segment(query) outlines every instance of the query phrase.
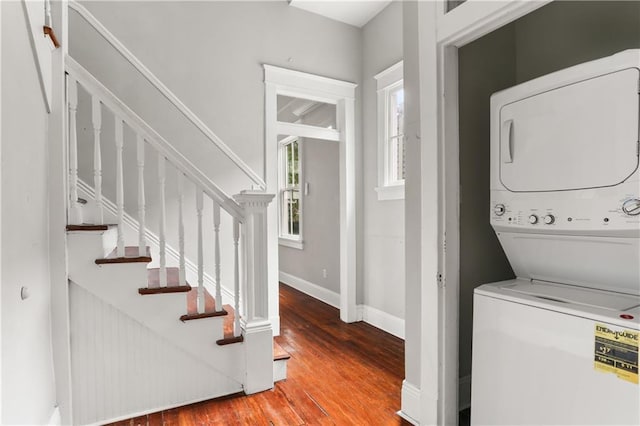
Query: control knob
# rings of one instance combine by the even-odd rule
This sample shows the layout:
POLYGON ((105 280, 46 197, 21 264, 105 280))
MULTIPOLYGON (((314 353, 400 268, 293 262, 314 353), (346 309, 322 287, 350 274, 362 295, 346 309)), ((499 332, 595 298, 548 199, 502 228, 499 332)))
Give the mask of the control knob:
POLYGON ((502 216, 505 212, 506 210, 504 204, 496 204, 493 210, 495 215, 500 216, 502 216))
POLYGON ((630 199, 624 202, 622 206, 622 209, 624 213, 630 216, 635 216, 640 215, 640 199, 635 198, 637 199, 630 199))
POLYGON ((549 214, 544 217, 544 223, 548 225, 552 224, 555 222, 555 218, 554 215, 550 214, 549 214))
POLYGON ((534 214, 531 214, 529 217, 529 223, 532 224, 537 224, 538 222, 538 216, 534 214))

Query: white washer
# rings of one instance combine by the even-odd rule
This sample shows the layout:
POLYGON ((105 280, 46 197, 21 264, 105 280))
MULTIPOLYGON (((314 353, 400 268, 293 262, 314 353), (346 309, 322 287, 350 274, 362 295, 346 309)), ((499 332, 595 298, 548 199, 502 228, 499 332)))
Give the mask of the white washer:
POLYGON ((481 286, 474 292, 474 315, 471 414, 472 425, 506 424, 522 425, 640 424, 640 396, 638 380, 638 346, 640 301, 640 50, 630 50, 550 74, 494 94, 491 99, 491 192, 490 221, 518 279, 481 286))
POLYGON ((614 332, 634 331, 636 335, 640 329, 640 297, 556 284, 517 279, 483 286, 477 288, 474 300, 474 329, 472 399, 471 403, 472 423, 478 425, 640 425, 640 387, 631 380, 638 372, 638 351, 637 340, 630 348, 597 338, 596 327, 605 327, 614 332), (631 374, 624 378, 626 370, 631 374))

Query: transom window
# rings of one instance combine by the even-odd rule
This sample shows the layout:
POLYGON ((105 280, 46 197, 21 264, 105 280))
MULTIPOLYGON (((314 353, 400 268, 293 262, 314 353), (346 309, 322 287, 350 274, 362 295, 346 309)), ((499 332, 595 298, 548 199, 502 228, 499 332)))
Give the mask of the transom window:
POLYGON ((283 140, 280 145, 280 163, 281 167, 280 188, 280 198, 281 202, 280 211, 280 237, 289 240, 302 242, 301 227, 301 219, 302 213, 300 184, 301 180, 301 144, 299 138, 295 137, 288 137, 283 140))
POLYGON ((406 170, 406 156, 404 126, 404 117, 405 113, 404 102, 403 73, 403 65, 402 61, 374 76, 377 82, 378 118, 378 185, 376 189, 379 200, 404 199, 404 185, 406 170))

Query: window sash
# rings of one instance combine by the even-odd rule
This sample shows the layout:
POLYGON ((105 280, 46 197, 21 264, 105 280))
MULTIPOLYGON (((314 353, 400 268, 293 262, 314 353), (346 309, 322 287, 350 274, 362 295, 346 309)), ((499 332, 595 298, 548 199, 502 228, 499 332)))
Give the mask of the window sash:
POLYGON ((280 237, 295 240, 301 240, 301 228, 302 200, 300 194, 301 168, 300 155, 300 144, 298 138, 281 145, 281 169, 280 206, 280 237))

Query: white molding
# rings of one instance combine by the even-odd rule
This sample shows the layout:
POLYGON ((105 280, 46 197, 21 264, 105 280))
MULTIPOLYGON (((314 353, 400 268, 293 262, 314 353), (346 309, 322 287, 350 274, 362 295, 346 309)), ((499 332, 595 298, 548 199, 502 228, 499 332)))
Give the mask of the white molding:
POLYGON ((69 0, 69 6, 77 12, 110 44, 132 65, 168 100, 215 145, 249 178, 263 190, 267 187, 263 178, 259 176, 232 150, 192 111, 157 77, 116 37, 96 18, 83 6, 74 0, 69 0))
POLYGON ((382 71, 373 77, 377 83, 377 90, 381 90, 389 86, 394 84, 403 79, 404 69, 404 64, 402 60, 382 71))
MULTIPOLYGON (((276 193, 278 182, 278 145, 277 96, 282 95, 313 100, 336 105, 337 130, 340 136, 339 144, 340 192, 340 319, 346 322, 356 321, 357 248, 356 219, 356 183, 355 94, 356 84, 272 66, 264 63, 265 85, 265 163, 267 191, 276 193)), ((276 219, 270 219, 269 240, 269 271, 278 270, 278 233, 277 206, 272 206, 269 211, 269 216, 276 219)), ((277 311, 278 291, 277 280, 270 274, 270 295, 273 305, 272 310, 277 311)))
POLYGON ((217 201, 223 209, 233 216, 239 219, 243 219, 243 211, 238 204, 190 161, 171 144, 158 133, 115 95, 72 58, 67 55, 66 60, 66 70, 90 93, 96 95, 103 104, 113 112, 124 119, 127 124, 135 132, 143 137, 147 143, 169 160, 171 164, 183 173, 195 184, 211 197, 217 201))
POLYGON ((403 380, 401 394, 401 410, 397 412, 398 415, 412 424, 417 426, 421 423, 416 419, 420 419, 420 389, 407 381, 408 380, 403 380))
POLYGON ((296 123, 277 122, 277 133, 280 135, 287 135, 318 139, 332 141, 340 141, 340 132, 334 129, 332 129, 315 126, 296 123))
POLYGON ((405 190, 404 192, 405 187, 403 182, 403 184, 384 186, 378 187, 374 189, 377 193, 379 201, 394 200, 401 200, 405 198, 405 190))
MULTIPOLYGON (((129 230, 137 236, 139 227, 139 222, 129 214, 125 212, 123 216, 123 224, 131 229, 129 230)), ((78 190, 89 200, 93 199, 95 192, 93 188, 80 179, 78 179, 78 190)), ((193 279, 189 279, 192 283, 196 282, 195 277, 197 277, 198 271, 197 264, 189 259, 185 259, 185 266, 187 271, 193 279)), ((104 198, 102 200, 104 211, 113 217, 117 217, 117 207, 110 199, 104 198)), ((145 236, 147 244, 155 248, 159 248, 159 237, 147 228, 145 230, 145 236)), ((203 275, 205 287, 210 294, 215 295, 215 281, 213 277, 205 271, 203 275)), ((177 264, 179 263, 180 256, 178 251, 170 245, 166 245, 165 248, 167 256, 177 264)), ((233 304, 234 297, 233 292, 224 286, 221 286, 223 299, 223 304, 233 304)))
MULTIPOLYGON (((327 96, 326 102, 335 103, 335 98, 355 98, 355 90, 357 84, 297 71, 264 64, 265 77, 265 81, 274 84, 304 91, 319 92, 319 96, 327 96), (332 102, 328 99, 334 99, 332 102)), ((308 98, 314 100, 321 100, 316 98, 308 98)), ((279 94, 286 94, 282 92, 279 94)))
POLYGON ((327 304, 336 308, 339 308, 340 304, 340 294, 332 291, 318 285, 282 271, 279 271, 279 280, 283 283, 293 288, 317 299, 327 304))
POLYGON ((553 0, 503 0, 497 1, 475 0, 468 0, 451 11, 440 15, 437 21, 437 42, 446 45, 460 47, 501 27, 543 6, 553 0))
POLYGON ((458 403, 459 412, 460 411, 465 409, 471 407, 471 375, 469 375, 459 378, 458 403))
POLYGON ((362 313, 362 320, 380 329, 401 339, 404 339, 405 335, 405 320, 368 305, 358 305, 362 313))
POLYGON ((279 239, 278 244, 281 246, 287 247, 295 249, 302 250, 304 249, 304 242, 301 240, 295 240, 280 236, 279 239))

